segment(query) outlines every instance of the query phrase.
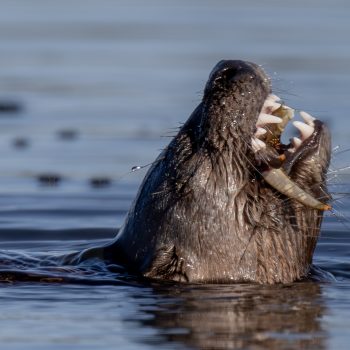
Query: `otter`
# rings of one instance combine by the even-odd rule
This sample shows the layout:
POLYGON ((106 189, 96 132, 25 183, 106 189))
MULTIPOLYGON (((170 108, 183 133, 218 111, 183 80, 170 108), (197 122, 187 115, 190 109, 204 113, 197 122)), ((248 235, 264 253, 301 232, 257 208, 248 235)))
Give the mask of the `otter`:
POLYGON ((206 84, 202 100, 182 128, 149 169, 123 225, 112 243, 102 247, 90 249, 79 255, 78 262, 92 257, 101 256, 108 262, 120 264, 128 270, 148 278, 171 280, 180 282, 211 283, 252 282, 265 284, 288 283, 305 278, 309 274, 323 216, 323 211, 330 208, 326 203, 331 199, 326 186, 326 175, 329 164, 331 151, 330 133, 325 124, 304 112, 300 113, 305 122, 293 122, 300 132, 300 137, 294 137, 288 145, 282 144, 281 135, 286 125, 294 114, 294 110, 283 103, 272 91, 270 79, 260 66, 253 63, 237 60, 222 60, 213 69, 206 84))

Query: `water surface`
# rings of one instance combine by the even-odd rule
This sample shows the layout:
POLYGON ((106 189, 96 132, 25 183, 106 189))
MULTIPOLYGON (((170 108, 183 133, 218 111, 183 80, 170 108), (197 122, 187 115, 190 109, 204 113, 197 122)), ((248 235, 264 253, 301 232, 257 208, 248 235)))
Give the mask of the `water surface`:
POLYGON ((0 15, 0 101, 14 101, 20 103, 21 111, 0 113, 0 256, 3 268, 28 271, 39 277, 49 271, 57 280, 9 282, 0 285, 0 345, 7 349, 149 349, 156 347, 167 349, 347 349, 349 341, 350 292, 349 183, 348 171, 338 170, 349 165, 350 129, 348 121, 350 81, 349 4, 344 0, 327 1, 321 0, 282 2, 276 0, 258 1, 141 1, 83 0, 51 2, 40 0, 2 0, 0 15), (148 167, 132 173, 132 167, 150 164, 199 102, 209 71, 222 58, 246 59, 263 65, 271 75, 275 91, 291 106, 304 109, 328 123, 332 131, 335 150, 329 180, 334 197, 335 215, 327 214, 315 258, 315 265, 329 273, 325 282, 309 281, 283 286, 157 284, 123 277, 117 271, 98 263, 78 269, 57 270, 56 261, 60 255, 107 242, 117 231, 148 167), (59 283, 61 276, 70 276, 70 280, 59 283))

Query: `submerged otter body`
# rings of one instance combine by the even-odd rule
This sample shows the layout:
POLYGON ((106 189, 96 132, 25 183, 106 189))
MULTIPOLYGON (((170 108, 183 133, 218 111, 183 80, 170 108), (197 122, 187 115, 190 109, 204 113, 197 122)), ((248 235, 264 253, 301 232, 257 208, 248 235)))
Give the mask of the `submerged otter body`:
POLYGON ((278 148, 269 147, 258 149, 251 137, 269 123, 258 125, 261 113, 271 93, 270 81, 261 68, 253 63, 238 61, 221 61, 214 68, 206 85, 202 101, 172 141, 160 155, 148 172, 123 226, 112 244, 85 252, 80 259, 100 254, 109 261, 121 264, 130 270, 146 277, 179 281, 207 283, 229 282, 287 283, 306 277, 309 271, 322 220, 322 211, 305 205, 271 187, 261 175, 271 164, 281 169, 292 182, 314 198, 326 201, 328 197, 325 182, 325 177, 330 157, 330 137, 327 128, 318 120, 313 121, 312 129, 305 139, 302 133, 302 144, 293 148, 293 144, 278 148), (268 150, 276 153, 281 164, 275 165, 269 161, 268 150))

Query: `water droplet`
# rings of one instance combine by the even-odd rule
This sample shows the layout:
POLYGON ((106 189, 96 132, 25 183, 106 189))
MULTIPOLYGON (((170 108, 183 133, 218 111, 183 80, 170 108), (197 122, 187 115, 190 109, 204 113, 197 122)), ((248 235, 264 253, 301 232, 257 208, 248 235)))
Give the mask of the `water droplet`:
POLYGON ((141 169, 143 167, 139 166, 133 166, 131 169, 132 172, 134 172, 141 169))

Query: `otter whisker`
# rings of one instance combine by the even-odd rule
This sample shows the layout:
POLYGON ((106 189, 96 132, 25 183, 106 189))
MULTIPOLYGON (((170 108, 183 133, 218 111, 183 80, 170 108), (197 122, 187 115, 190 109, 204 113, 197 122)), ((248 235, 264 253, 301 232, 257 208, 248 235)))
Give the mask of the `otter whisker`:
MULTIPOLYGON (((327 172, 327 176, 331 174, 337 173, 342 171, 349 170, 350 168, 350 166, 346 166, 346 167, 341 168, 331 171, 327 172)), ((349 173, 348 175, 350 175, 349 173)))
POLYGON ((337 209, 332 208, 331 213, 332 216, 336 218, 338 222, 342 224, 346 229, 348 231, 350 231, 350 220, 346 218, 343 214, 336 210, 337 209), (348 223, 349 225, 345 224, 348 223))
POLYGON ((324 210, 329 210, 330 208, 328 205, 321 202, 306 192, 301 189, 298 185, 290 180, 284 173, 284 172, 278 169, 272 169, 272 170, 264 172, 263 175, 264 178, 269 184, 280 192, 285 194, 286 196, 294 199, 302 203, 315 209, 324 210))
POLYGON ((350 151, 350 148, 348 148, 344 150, 340 150, 340 146, 339 145, 337 146, 333 149, 333 156, 336 157, 337 157, 342 154, 346 153, 350 151))
MULTIPOLYGON (((317 199, 311 196, 307 193, 303 191, 294 183, 290 181, 289 180, 288 187, 288 194, 284 192, 284 188, 287 190, 287 187, 282 187, 280 186, 276 189, 281 193, 282 193, 288 197, 292 196, 293 191, 297 191, 295 192, 298 193, 298 197, 304 202, 310 203, 306 205, 310 205, 315 206, 315 209, 325 210, 329 210, 330 207, 327 205, 318 201, 317 199)), ((275 172, 279 172, 278 173, 278 179, 282 179, 283 172, 280 172, 276 169, 271 170, 269 173, 263 173, 258 170, 257 169, 245 155, 244 156, 247 160, 260 175, 266 179, 269 184, 269 178, 265 177, 268 176, 272 176, 275 172)), ((274 180, 271 181, 275 184, 273 187, 278 183, 274 180)), ((308 133, 310 133, 309 132, 308 128, 307 130, 302 132, 308 133)), ((326 198, 327 200, 328 196, 327 194, 326 198)), ((307 136, 308 137, 311 135, 307 136)))
POLYGON ((345 198, 349 196, 350 198, 350 192, 332 192, 332 195, 336 196, 341 195, 339 196, 343 196, 343 198, 345 198))
POLYGON ((102 250, 118 263, 118 252, 126 259, 125 263, 145 277, 195 282, 238 281, 253 281, 261 283, 291 282, 300 279, 308 273, 323 216, 321 212, 301 203, 281 186, 276 186, 276 182, 281 176, 286 178, 291 191, 309 195, 314 207, 318 208, 318 197, 329 200, 324 181, 330 158, 330 139, 328 130, 323 123, 300 111, 304 121, 295 124, 300 131, 300 138, 295 138, 287 145, 281 144, 281 136, 285 127, 294 114, 295 109, 286 106, 280 98, 273 96, 269 79, 262 69, 252 63, 240 61, 220 61, 210 75, 200 103, 159 159, 160 165, 156 164, 148 171, 145 180, 120 232, 112 244, 102 250), (265 172, 272 174, 274 168, 285 172, 270 185, 265 172), (321 189, 313 188, 316 182, 321 189))
MULTIPOLYGON (((291 198, 288 196, 282 193, 278 193, 277 192, 276 197, 281 199, 281 204, 285 204, 289 202, 290 202, 291 198), (285 197, 287 197, 282 199, 283 195, 285 197)), ((313 198, 319 201, 329 201, 330 199, 329 194, 325 192, 324 193, 324 195, 317 196, 313 196, 313 198)), ((322 188, 318 188, 322 191, 324 191, 322 188)), ((319 208, 315 208, 313 209, 317 209, 319 208)), ((318 186, 320 185, 315 185, 318 186)), ((324 209, 319 209, 322 210, 324 209)))

